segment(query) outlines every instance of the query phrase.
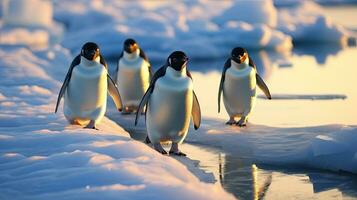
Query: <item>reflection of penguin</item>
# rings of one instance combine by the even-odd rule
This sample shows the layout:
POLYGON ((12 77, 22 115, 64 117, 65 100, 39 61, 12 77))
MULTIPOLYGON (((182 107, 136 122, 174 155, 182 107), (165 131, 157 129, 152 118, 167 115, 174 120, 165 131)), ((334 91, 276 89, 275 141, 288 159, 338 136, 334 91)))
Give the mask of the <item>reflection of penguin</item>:
POLYGON ((124 43, 123 51, 119 59, 116 71, 116 81, 118 84, 118 88, 120 92, 122 99, 124 107, 123 112, 125 114, 130 113, 137 109, 138 106, 142 97, 149 86, 151 73, 151 68, 147 58, 144 52, 138 45, 135 40, 131 39, 127 39, 124 43))
POLYGON ((184 140, 187 134, 189 127, 190 117, 192 116, 195 130, 199 128, 201 119, 201 114, 198 100, 193 90, 193 85, 192 78, 186 67, 188 59, 184 52, 176 51, 170 55, 166 64, 157 71, 153 77, 149 88, 143 97, 136 115, 135 125, 136 124, 139 116, 145 105, 147 105, 146 120, 147 131, 149 139, 154 145, 155 150, 163 154, 167 154, 159 142, 172 141, 172 145, 169 153, 174 155, 185 156, 178 148, 178 144, 184 140))
POLYGON ((231 119, 226 123, 230 125, 235 124, 239 126, 245 126, 248 118, 248 116, 251 112, 255 103, 256 97, 256 85, 258 85, 264 92, 268 99, 272 99, 268 88, 261 77, 257 74, 255 65, 245 49, 238 47, 233 49, 231 54, 231 58, 227 60, 224 66, 220 83, 218 97, 218 112, 220 112, 220 104, 221 94, 223 91, 223 96, 224 104, 229 115, 231 119), (237 123, 234 119, 240 116, 240 119, 237 123))
POLYGON ((106 62, 100 53, 97 44, 88 41, 82 48, 80 55, 76 56, 71 65, 65 79, 58 96, 55 112, 57 111, 62 96, 64 95, 64 115, 71 124, 82 124, 89 123, 86 127, 96 129, 96 124, 101 120, 104 115, 106 110, 107 92, 111 95, 118 110, 122 110, 122 105, 119 93, 113 81, 108 74, 106 62))

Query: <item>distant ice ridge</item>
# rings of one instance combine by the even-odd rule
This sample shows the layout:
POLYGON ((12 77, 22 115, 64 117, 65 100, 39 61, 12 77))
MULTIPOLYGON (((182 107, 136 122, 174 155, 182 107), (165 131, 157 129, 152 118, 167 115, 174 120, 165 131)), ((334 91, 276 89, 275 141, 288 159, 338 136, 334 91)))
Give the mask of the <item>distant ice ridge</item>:
POLYGON ((64 36, 62 44, 73 52, 78 52, 82 43, 92 40, 96 42, 102 47, 104 55, 108 57, 117 57, 121 51, 123 40, 128 37, 134 37, 146 51, 151 59, 165 59, 170 52, 176 49, 185 50, 191 58, 204 59, 225 56, 229 54, 231 48, 240 45, 250 49, 274 49, 280 51, 289 52, 292 47, 292 42, 327 43, 345 43, 350 38, 352 33, 341 27, 330 22, 323 13, 319 11, 319 6, 312 2, 297 2, 298 7, 294 7, 287 9, 277 10, 274 6, 272 0, 249 1, 245 0, 229 1, 214 1, 204 0, 182 1, 159 1, 152 3, 145 1, 116 1, 112 0, 102 1, 63 0, 54 4, 54 18, 65 24, 68 29, 68 33, 64 36))
MULTIPOLYGON (((117 57, 121 50, 123 40, 128 37, 134 37, 148 53, 151 59, 165 59, 171 50, 180 49, 186 51, 191 58, 211 58, 218 57, 229 54, 231 48, 240 45, 244 46, 250 49, 258 49, 263 48, 285 50, 290 51, 292 44, 291 37, 271 27, 270 24, 260 23, 249 23, 242 21, 230 21, 224 18, 225 14, 224 11, 232 6, 234 2, 226 1, 219 2, 206 0, 165 2, 167 1, 162 1, 152 4, 145 2, 136 1, 132 2, 127 1, 123 2, 113 1, 93 1, 86 3, 82 1, 62 1, 55 6, 55 19, 67 25, 68 31, 65 36, 62 44, 77 53, 80 47, 79 43, 90 40, 96 41, 103 49, 104 55, 110 57, 117 57), (216 23, 213 19, 223 15, 222 23, 216 23), (171 6, 174 2, 175 6, 171 6)), ((266 13, 262 4, 262 14, 256 11, 255 15, 259 16, 263 19, 266 13)), ((266 5, 271 5, 271 1, 267 1, 266 5)))
POLYGON ((47 0, 1 0, 0 2, 2 10, 1 16, 0 31, 1 31, 0 44, 13 45, 22 45, 24 44, 33 47, 46 47, 52 40, 56 40, 63 32, 62 27, 57 23, 53 21, 53 9, 51 1, 47 0))
POLYGON ((163 156, 143 143, 131 139, 126 131, 112 121, 106 118, 98 126, 100 131, 84 129, 80 127, 68 125, 61 111, 57 114, 53 114, 57 94, 72 58, 69 51, 58 45, 54 45, 49 49, 33 52, 26 47, 16 46, 0 46, 0 178, 0 199, 125 199, 234 199, 233 195, 227 194, 220 185, 209 184, 202 182, 196 177, 180 162, 168 156, 163 156))
POLYGON ((299 43, 335 43, 345 45, 347 45, 350 40, 356 40, 356 34, 341 26, 333 23, 324 13, 321 7, 314 3, 310 1, 304 1, 293 9, 289 8, 280 10, 278 18, 279 22, 278 29, 287 34, 292 36, 294 42, 299 43))

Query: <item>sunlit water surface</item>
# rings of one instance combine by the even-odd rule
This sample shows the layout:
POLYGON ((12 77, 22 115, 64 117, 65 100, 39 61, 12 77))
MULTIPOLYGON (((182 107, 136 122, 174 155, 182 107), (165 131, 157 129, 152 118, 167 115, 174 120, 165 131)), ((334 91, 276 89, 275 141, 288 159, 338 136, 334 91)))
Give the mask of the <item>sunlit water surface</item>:
MULTIPOLYGON (((302 45, 296 44, 291 55, 267 51, 249 52, 257 65, 258 71, 264 78, 273 96, 273 100, 266 100, 260 91, 253 114, 249 118, 249 123, 280 127, 295 127, 331 124, 340 124, 353 125, 357 124, 357 48, 334 45, 302 45)), ((234 152, 226 152, 219 148, 186 143, 182 145, 181 149, 188 153, 189 159, 198 160, 198 168, 214 175, 215 184, 221 184, 227 191, 232 193, 239 199, 357 199, 357 176, 350 174, 343 174, 309 169, 272 167, 272 166, 257 165, 245 157, 234 152)), ((193 74, 195 91, 199 99, 204 118, 210 118, 220 120, 227 120, 228 116, 222 103, 221 113, 217 114, 217 99, 218 87, 221 75, 221 71, 225 58, 203 61, 190 61, 189 68, 193 74)), ((325 10, 335 21, 351 28, 357 28, 357 22, 350 19, 357 16, 357 7, 330 7, 325 10)), ((125 127, 135 139, 144 140, 145 129, 138 130, 129 125, 125 127)), ((120 122, 124 120, 112 116, 113 119, 120 122)), ((154 68, 163 63, 153 63, 154 68)), ((127 121, 123 124, 131 124, 127 121)))

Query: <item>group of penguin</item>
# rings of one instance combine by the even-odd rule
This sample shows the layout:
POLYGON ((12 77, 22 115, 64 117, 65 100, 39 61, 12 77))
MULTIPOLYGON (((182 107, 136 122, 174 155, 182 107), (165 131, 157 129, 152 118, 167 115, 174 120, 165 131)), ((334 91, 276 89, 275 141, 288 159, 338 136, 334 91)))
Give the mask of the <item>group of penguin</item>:
MULTIPOLYGON (((55 111, 56 113, 62 97, 64 98, 64 115, 70 124, 82 125, 86 128, 97 129, 96 125, 101 121, 106 111, 107 93, 111 96, 118 111, 124 114, 136 113, 135 124, 136 126, 140 115, 145 114, 147 133, 146 143, 152 143, 155 150, 163 154, 168 154, 160 143, 169 141, 172 143, 169 155, 186 156, 177 146, 184 140, 188 132, 191 117, 196 130, 200 127, 201 119, 201 112, 198 99, 193 89, 193 81, 187 65, 189 59, 183 51, 175 51, 168 56, 166 63, 153 74, 148 58, 134 39, 128 39, 124 42, 122 51, 112 80, 108 70, 108 66, 100 51, 99 46, 92 42, 84 44, 79 55, 75 57, 70 66, 58 96, 55 111)), ((220 112, 220 101, 223 93, 223 101, 230 118, 226 124, 232 125, 245 126, 256 100, 256 86, 262 89, 268 99, 272 99, 268 88, 261 77, 257 73, 255 64, 244 48, 237 47, 232 50, 231 55, 224 64, 218 94, 218 112, 220 112)))

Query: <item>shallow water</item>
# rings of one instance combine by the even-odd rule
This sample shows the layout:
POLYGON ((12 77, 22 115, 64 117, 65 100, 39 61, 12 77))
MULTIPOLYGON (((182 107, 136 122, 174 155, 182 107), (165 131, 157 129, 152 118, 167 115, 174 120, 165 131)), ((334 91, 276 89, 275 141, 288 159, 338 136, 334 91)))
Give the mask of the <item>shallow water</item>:
MULTIPOLYGON (((250 123, 278 127, 303 127, 328 124, 334 124, 357 125, 357 90, 356 86, 357 62, 357 48, 335 45, 305 45, 295 45, 292 54, 263 51, 249 51, 257 66, 258 72, 265 80, 273 96, 273 101, 266 100, 262 92, 258 92, 259 96, 254 111, 249 120, 250 123)), ((187 153, 190 159, 199 161, 198 167, 208 173, 212 173, 217 184, 221 184, 227 191, 232 193, 239 199, 357 199, 357 176, 349 173, 335 173, 327 171, 302 168, 298 166, 281 167, 257 164, 240 148, 223 148, 193 143, 181 145, 181 150, 187 153)), ((217 114, 217 96, 222 67, 225 61, 225 57, 220 59, 203 61, 190 61, 189 66, 193 76, 195 91, 200 101, 203 117, 216 120, 229 119, 222 102, 221 113, 217 114)), ((353 7, 332 7, 324 8, 333 20, 353 29, 357 28, 357 20, 347 20, 357 16, 357 6, 353 7)), ((141 128, 133 128, 130 117, 119 117, 108 114, 111 118, 123 125, 131 134, 133 138, 140 140, 145 139, 145 129, 142 123, 141 128)), ((152 63, 155 69, 163 63, 152 63)))

